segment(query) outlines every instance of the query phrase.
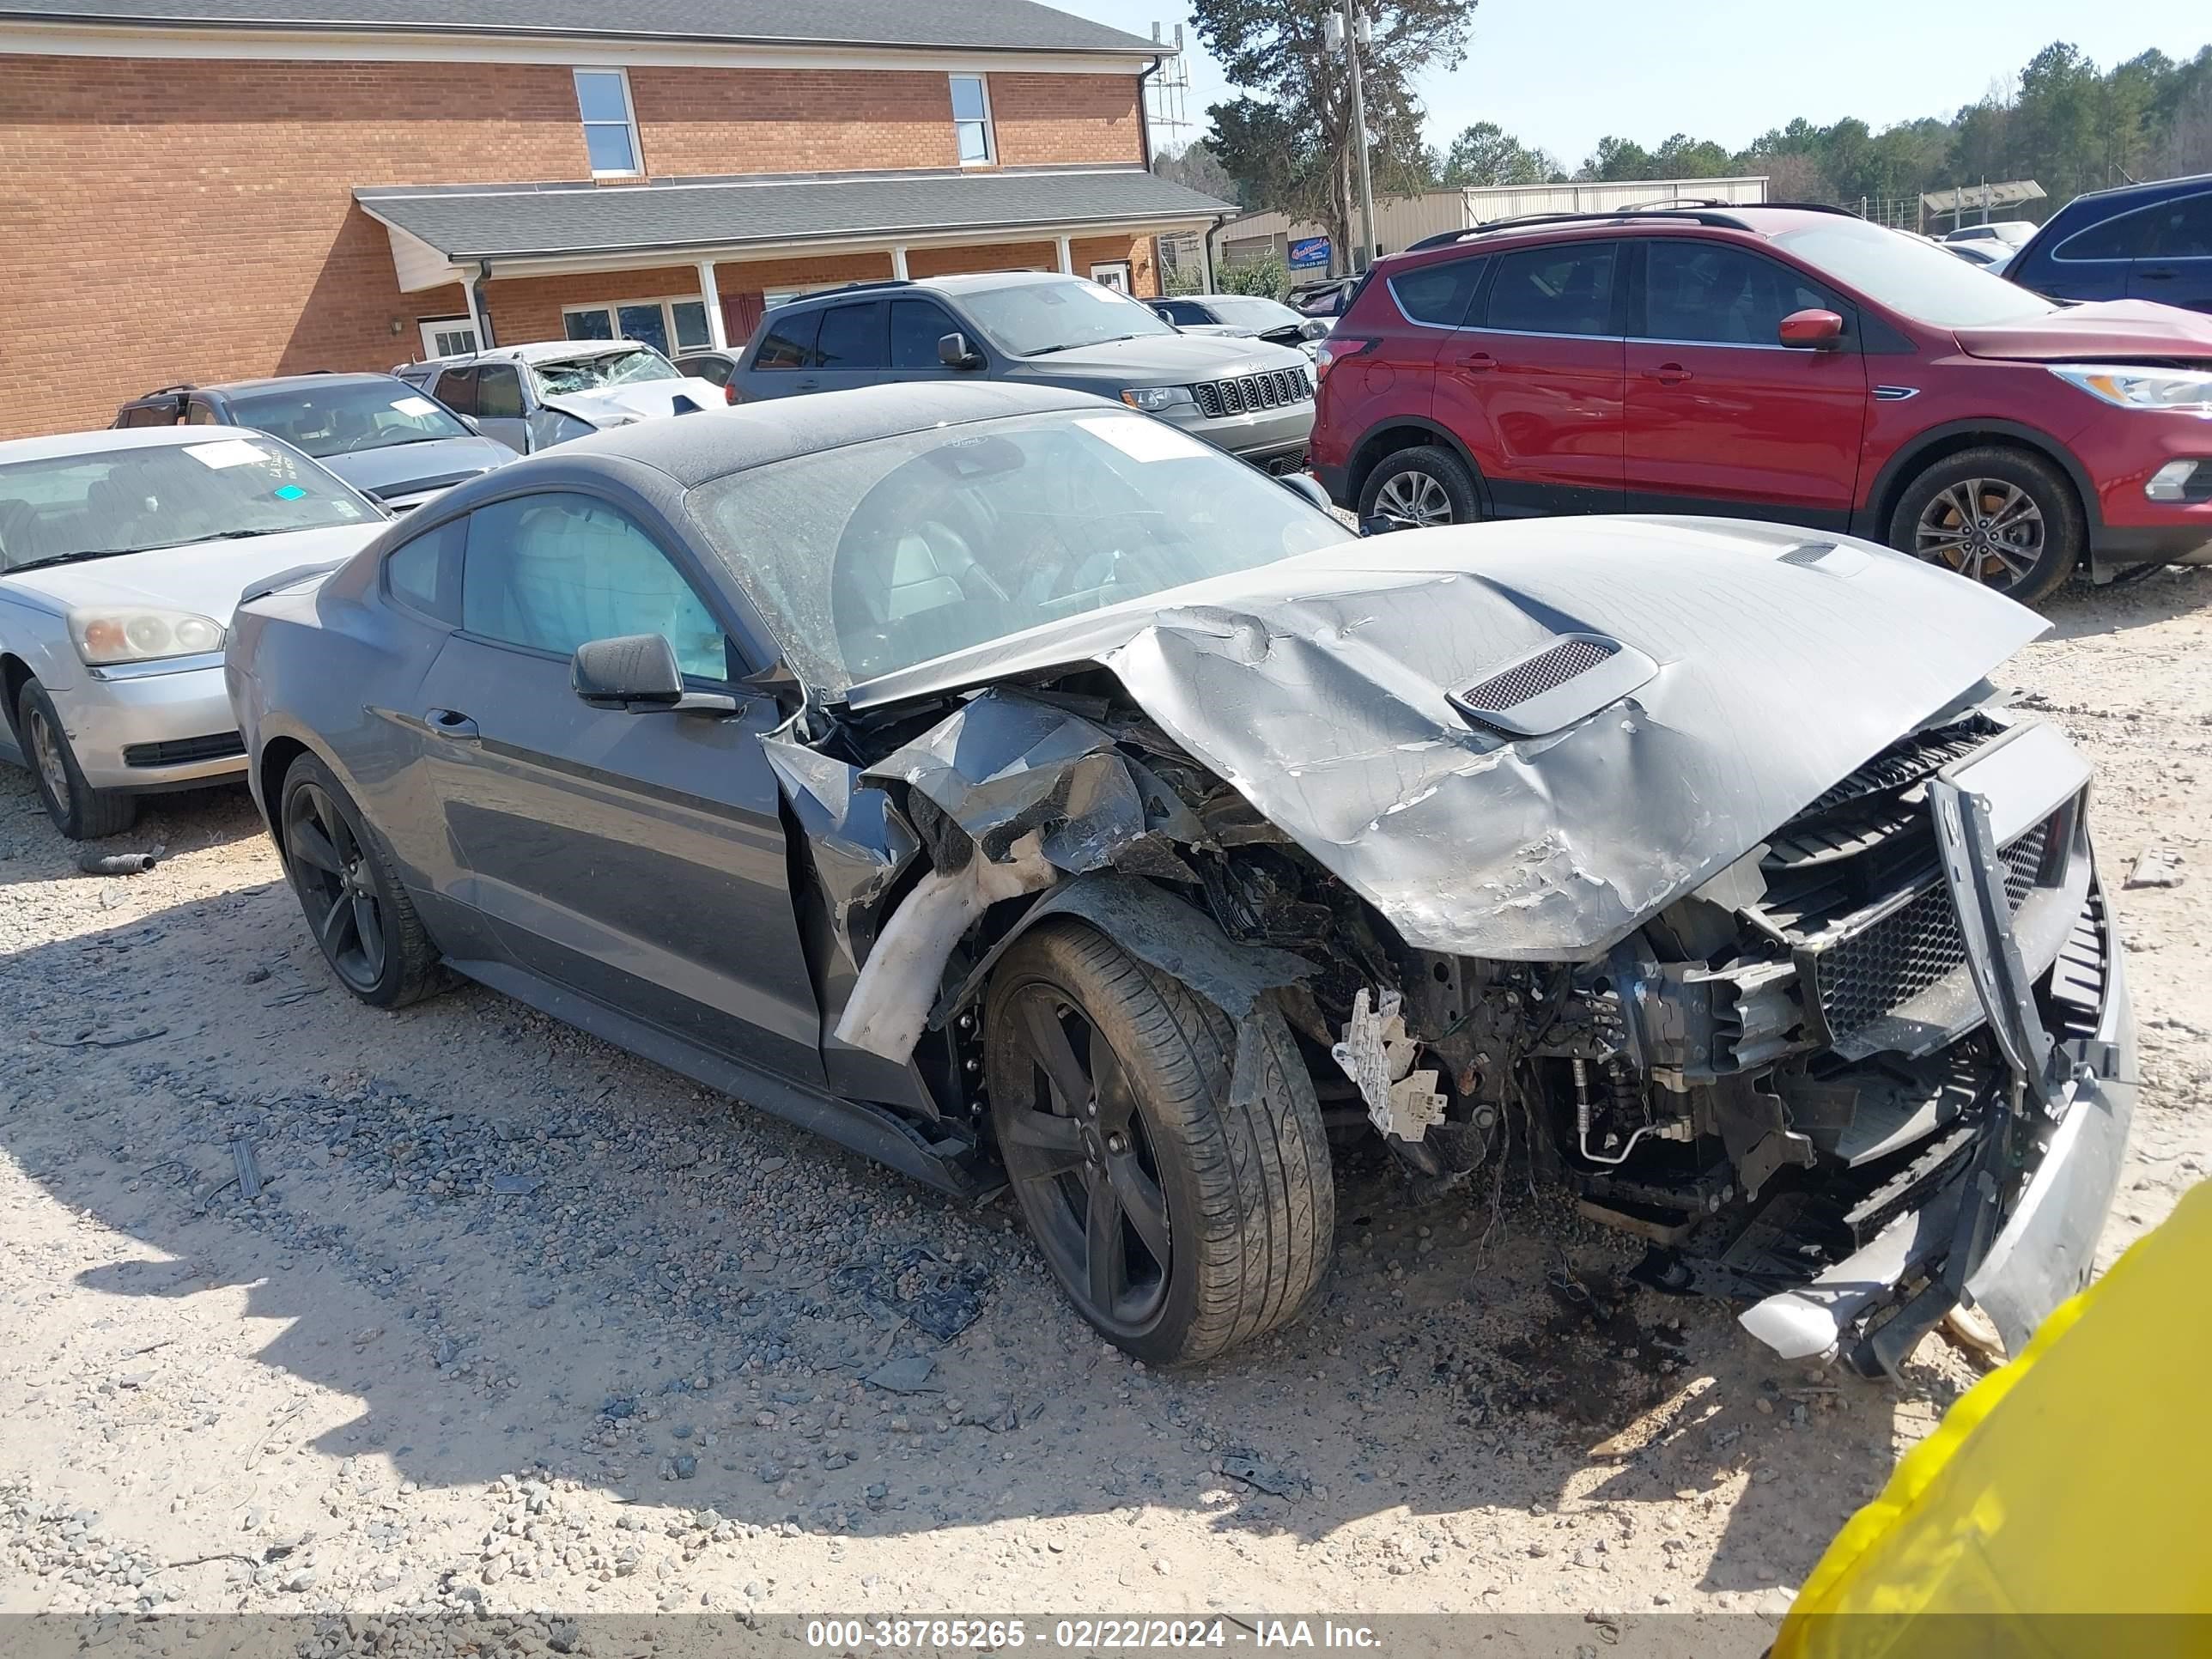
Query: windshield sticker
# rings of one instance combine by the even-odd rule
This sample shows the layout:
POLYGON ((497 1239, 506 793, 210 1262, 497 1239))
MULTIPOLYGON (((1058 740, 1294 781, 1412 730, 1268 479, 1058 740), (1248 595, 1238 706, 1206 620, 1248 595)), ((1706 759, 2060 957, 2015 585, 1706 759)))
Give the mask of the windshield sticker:
POLYGON ((307 492, 297 484, 286 484, 277 488, 273 493, 276 499, 288 501, 296 501, 304 498, 307 492))
POLYGON ((186 453, 204 465, 215 469, 264 463, 271 459, 269 453, 250 441, 235 439, 187 447, 186 453))
POLYGON ((407 396, 394 400, 392 406, 396 411, 408 416, 418 417, 434 415, 439 407, 428 398, 419 396, 407 396))
POLYGON ((1099 437, 1136 460, 1145 462, 1191 458, 1206 453, 1206 447, 1167 424, 1134 417, 1079 418, 1075 424, 1099 437))

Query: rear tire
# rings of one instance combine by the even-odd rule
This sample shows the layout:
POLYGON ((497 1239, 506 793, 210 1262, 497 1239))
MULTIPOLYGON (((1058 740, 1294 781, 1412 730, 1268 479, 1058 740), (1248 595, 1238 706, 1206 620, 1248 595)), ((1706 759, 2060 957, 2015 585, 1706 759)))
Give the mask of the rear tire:
POLYGON ((276 817, 283 861, 309 926, 331 968, 346 988, 371 1006, 394 1010, 434 994, 447 984, 440 954, 424 928, 390 858, 330 769, 311 753, 295 759, 279 785, 276 817))
POLYGON ((1954 454, 1929 466, 1906 486, 1892 516, 1888 538, 1893 548, 1979 582, 2025 605, 2036 605, 2065 582, 2081 562, 2087 542, 2086 518, 2070 483, 2057 467, 2036 455, 2016 448, 1989 445, 1954 454))
POLYGON ((1456 454, 1439 445, 1425 445, 1395 451, 1376 464, 1363 485, 1358 497, 1358 516, 1362 522, 1377 516, 1391 518, 1403 529, 1474 522, 1482 517, 1479 494, 1472 473, 1456 454))
POLYGON ((984 1011, 990 1107, 1001 1153, 1030 1231, 1070 1301, 1109 1340, 1149 1364, 1202 1362, 1292 1320, 1324 1276, 1334 1241, 1334 1196, 1327 1137, 1315 1091, 1287 1024, 1270 1007, 1255 1012, 1258 1048, 1249 1100, 1232 1094, 1238 1027, 1226 1012, 1083 924, 1065 920, 1042 925, 1010 947, 992 977, 984 1011))
POLYGON ((139 811, 139 797, 127 791, 94 788, 87 783, 55 704, 35 679, 24 683, 18 698, 15 728, 22 751, 48 815, 62 835, 71 840, 94 840, 121 833, 135 824, 139 811))

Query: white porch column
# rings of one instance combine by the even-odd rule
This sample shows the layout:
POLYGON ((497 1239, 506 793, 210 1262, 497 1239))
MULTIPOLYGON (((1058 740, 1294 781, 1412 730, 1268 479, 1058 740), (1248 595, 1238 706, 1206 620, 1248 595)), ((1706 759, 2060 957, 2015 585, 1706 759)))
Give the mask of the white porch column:
POLYGON ((1073 275, 1070 236, 1063 234, 1056 238, 1060 271, 1064 274, 1073 275))
POLYGON ((727 350, 728 343, 725 321, 720 299, 714 260, 709 258, 698 261, 696 266, 702 298, 705 307, 711 348, 717 350, 727 350))
POLYGON ((897 280, 908 280, 906 246, 900 244, 893 244, 890 249, 893 277, 897 280))

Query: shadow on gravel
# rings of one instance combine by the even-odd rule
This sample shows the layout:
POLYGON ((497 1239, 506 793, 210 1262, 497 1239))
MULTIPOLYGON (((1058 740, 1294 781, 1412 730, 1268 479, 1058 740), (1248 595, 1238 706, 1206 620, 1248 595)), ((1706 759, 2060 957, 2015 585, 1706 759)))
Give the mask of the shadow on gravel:
POLYGON ((13 763, 14 751, 4 744, 4 728, 0 728, 0 888, 59 880, 96 882, 124 878, 88 874, 78 869, 79 857, 165 851, 165 854, 260 836, 264 830, 243 784, 144 797, 138 820, 129 831, 96 842, 71 842, 55 832, 28 775, 13 763))
MULTIPOLYGON (((1508 1510, 1556 1519, 1528 1549, 1522 1580, 1604 1567, 1607 1553, 1681 1529, 1721 1538, 1706 1583, 1741 1590, 1799 1582, 1834 1528, 1887 1472, 1896 1395, 1768 1362, 1715 1306, 1631 1290, 1619 1275, 1635 1252, 1530 1193, 1516 1168, 1471 1196, 1413 1212, 1382 1162, 1355 1153, 1340 1170, 1340 1265, 1298 1326, 1194 1374, 1152 1375, 1108 1349, 1061 1304, 1005 1204, 957 1206, 479 989, 465 988, 395 1017, 356 1005, 325 973, 284 886, 270 880, 0 958, 1 1147, 52 1198, 114 1231, 112 1257, 72 1284, 127 1306, 246 1285, 249 1317, 285 1321, 258 1364, 342 1397, 315 1407, 314 1451, 378 1456, 427 1487, 544 1468, 648 1504, 851 1534, 897 1535, 1001 1519, 1149 1507, 1183 1510, 1220 1529, 1316 1539, 1368 1516, 1391 1516, 1407 1572, 1432 1548, 1478 1547, 1508 1510)), ((258 1435, 214 1402, 132 1438, 129 1456, 159 1463, 161 1437, 258 1435)), ((192 1380, 190 1340, 138 1363, 192 1380)), ((226 1320, 205 1360, 212 1365, 245 1334, 226 1320)))
POLYGON ((2212 603, 2212 567, 2170 565, 2146 576, 2099 586, 2077 580, 2062 588, 2040 607, 2052 625, 2045 640, 2062 641, 2094 638, 2165 622, 2212 603))

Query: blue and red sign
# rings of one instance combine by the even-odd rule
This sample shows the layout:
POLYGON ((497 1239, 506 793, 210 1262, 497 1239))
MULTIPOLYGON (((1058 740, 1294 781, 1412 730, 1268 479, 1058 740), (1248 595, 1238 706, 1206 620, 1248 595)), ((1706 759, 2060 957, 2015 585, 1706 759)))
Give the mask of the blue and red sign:
POLYGON ((1287 263, 1291 269, 1328 268, 1330 263, 1331 243, 1326 236, 1294 240, 1289 244, 1287 263))

